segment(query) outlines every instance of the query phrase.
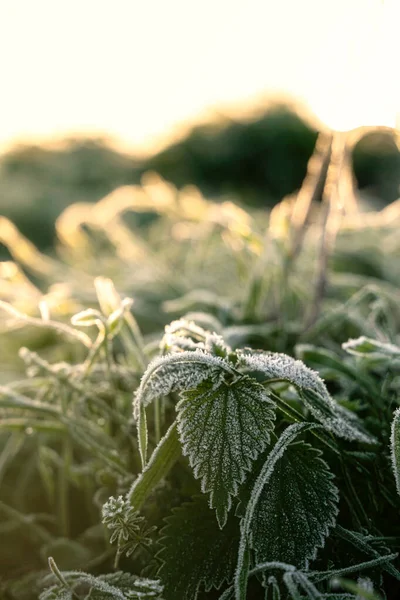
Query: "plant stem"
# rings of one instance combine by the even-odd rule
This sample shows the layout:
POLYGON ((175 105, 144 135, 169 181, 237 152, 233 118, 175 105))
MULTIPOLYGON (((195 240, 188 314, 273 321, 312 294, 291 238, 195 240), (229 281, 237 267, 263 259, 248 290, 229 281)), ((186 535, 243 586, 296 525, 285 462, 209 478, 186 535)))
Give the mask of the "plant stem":
POLYGON ((310 313, 306 321, 306 330, 314 325, 320 313, 323 299, 326 291, 327 283, 328 262, 333 250, 342 215, 344 211, 344 207, 342 199, 339 195, 339 183, 345 158, 346 146, 346 139, 344 134, 337 132, 333 135, 332 146, 332 152, 323 193, 323 216, 322 233, 318 261, 316 282, 313 301, 310 313))

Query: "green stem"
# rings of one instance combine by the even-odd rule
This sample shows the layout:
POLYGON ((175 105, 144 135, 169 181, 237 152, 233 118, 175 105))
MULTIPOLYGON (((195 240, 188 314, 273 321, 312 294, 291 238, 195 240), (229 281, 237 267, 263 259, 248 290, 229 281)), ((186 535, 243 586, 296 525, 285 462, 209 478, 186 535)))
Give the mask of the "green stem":
POLYGON ((127 496, 128 501, 138 511, 142 505, 157 484, 164 479, 181 455, 181 448, 177 430, 177 425, 175 421, 171 426, 154 451, 148 463, 141 474, 134 482, 127 496))
POLYGON ((155 440, 156 444, 158 444, 161 438, 161 423, 160 398, 156 398, 154 402, 154 430, 155 440))
MULTIPOLYGON (((70 436, 65 431, 62 444, 62 463, 59 470, 59 508, 60 530, 63 537, 68 538, 69 536, 69 504, 68 500, 69 490, 69 474, 72 458, 72 449, 70 436)), ((63 415, 66 415, 68 404, 65 392, 62 395, 61 402, 63 415)))
POLYGON ((79 600, 79 596, 74 592, 64 577, 62 573, 59 569, 56 563, 52 557, 49 557, 48 560, 49 567, 53 574, 59 581, 65 589, 71 591, 73 597, 77 600, 79 600))

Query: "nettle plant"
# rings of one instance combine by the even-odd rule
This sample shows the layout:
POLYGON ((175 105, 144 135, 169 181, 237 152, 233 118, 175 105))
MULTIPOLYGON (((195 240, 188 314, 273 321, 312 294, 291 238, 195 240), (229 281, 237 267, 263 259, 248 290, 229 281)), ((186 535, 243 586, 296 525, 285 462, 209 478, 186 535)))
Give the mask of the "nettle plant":
MULTIPOLYGON (((134 407, 143 471, 135 481, 125 499, 111 498, 103 508, 103 516, 109 527, 115 527, 118 514, 141 510, 147 499, 183 454, 187 458, 194 478, 200 482, 200 494, 174 509, 161 533, 159 558, 162 564, 158 574, 163 586, 163 599, 193 600, 203 591, 222 590, 220 600, 260 598, 260 587, 254 586, 253 579, 265 586, 265 598, 349 598, 349 594, 321 592, 321 583, 344 574, 355 573, 382 565, 398 579, 400 574, 390 563, 398 556, 392 552, 382 556, 359 535, 338 526, 339 492, 332 473, 320 449, 325 447, 329 454, 339 454, 336 438, 372 447, 376 446, 376 440, 367 432, 354 414, 335 402, 318 374, 288 355, 250 350, 232 350, 220 335, 206 331, 193 322, 180 319, 168 326, 161 344, 161 355, 150 363, 135 394, 134 407), (369 555, 369 560, 350 566, 322 571, 310 571, 310 564, 335 528, 335 533, 369 555), (152 409, 156 430, 160 432, 162 409, 160 402, 175 403, 176 418, 148 458, 147 412, 152 409)), ((360 581, 359 586, 342 583, 345 588, 371 596, 370 582, 360 581)))
MULTIPOLYGON (((3 426, 42 431, 48 447, 39 449, 40 468, 54 497, 49 457, 60 471, 59 537, 53 535, 53 519, 48 527, 0 502, 0 509, 31 533, 49 559, 51 574, 42 580, 40 600, 120 600, 150 598, 161 600, 230 600, 377 599, 376 591, 398 584, 400 574, 395 565, 400 538, 395 519, 399 509, 400 477, 400 415, 397 401, 400 348, 394 343, 363 337, 342 344, 347 357, 309 344, 298 345, 297 353, 325 373, 329 384, 342 392, 339 403, 316 371, 287 354, 228 346, 225 329, 212 315, 201 314, 171 322, 161 340, 144 341, 130 310, 130 300, 119 301, 113 288, 107 297, 99 295, 102 311, 87 309, 72 318, 73 328, 47 320, 40 323, 83 344, 87 350, 82 364, 51 364, 25 349, 20 354, 28 368, 28 380, 0 389, 3 426), (71 532, 71 512, 88 497, 101 509, 102 525, 79 526, 80 535, 71 532), (87 541, 100 533, 102 541, 96 554, 85 556, 87 541), (82 570, 62 570, 62 549, 82 570), (67 487, 83 489, 77 505, 70 501, 67 487), (79 327, 96 327, 99 333, 93 342, 79 327), (132 395, 134 391, 133 422, 126 423, 132 395), (111 546, 102 550, 106 532, 111 546)), ((14 318, 24 318, 9 307, 3 306, 14 318)))

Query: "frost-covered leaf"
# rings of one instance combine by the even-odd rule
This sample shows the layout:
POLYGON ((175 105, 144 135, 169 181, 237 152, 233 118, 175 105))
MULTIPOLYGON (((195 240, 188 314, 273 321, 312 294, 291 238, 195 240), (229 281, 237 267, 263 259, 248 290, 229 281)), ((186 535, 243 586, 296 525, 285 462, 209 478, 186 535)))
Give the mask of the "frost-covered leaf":
POLYGON ((206 330, 192 321, 185 319, 179 319, 166 326, 164 335, 160 343, 160 347, 163 352, 175 352, 183 350, 194 350, 197 348, 204 349, 204 342, 206 335, 206 330))
POLYGON ((311 389, 322 397, 328 409, 334 409, 334 403, 327 390, 325 385, 317 372, 310 369, 301 361, 282 353, 257 352, 249 353, 240 351, 238 367, 245 368, 254 373, 259 373, 264 377, 266 381, 285 381, 301 389, 311 389))
POLYGON ((214 588, 218 589, 224 584, 232 581, 236 562, 237 548, 239 540, 239 520, 231 514, 224 529, 220 530, 217 525, 213 511, 209 509, 205 496, 195 498, 193 502, 186 503, 173 511, 173 515, 167 518, 167 525, 162 531, 165 537, 160 541, 164 548, 158 553, 163 562, 159 575, 164 586, 164 596, 166 600, 196 600, 199 588, 205 588, 206 592, 214 588))
POLYGON ((396 488, 399 495, 400 495, 400 407, 394 413, 391 429, 391 448, 392 466, 396 483, 396 488))
POLYGON ((39 600, 71 600, 78 597, 74 590, 79 590, 79 599, 84 592, 86 600, 163 600, 162 595, 163 587, 159 580, 154 580, 140 577, 119 571, 114 573, 104 575, 96 576, 80 571, 65 571, 60 573, 55 578, 54 575, 46 577, 44 582, 58 580, 56 584, 44 590, 40 596, 39 600))
POLYGON ((376 443, 376 439, 362 428, 360 421, 356 415, 339 404, 335 404, 333 412, 329 414, 325 403, 321 396, 313 391, 313 390, 301 390, 301 397, 313 416, 323 425, 326 430, 330 431, 337 436, 352 441, 358 441, 369 444, 376 443))
MULTIPOLYGON (((348 530, 339 525, 337 525, 335 529, 335 534, 339 537, 352 545, 363 553, 376 559, 381 559, 382 555, 375 549, 371 543, 375 538, 370 535, 366 536, 358 532, 348 530)), ((400 582, 400 572, 392 563, 385 560, 381 568, 391 575, 400 582)))
POLYGON ((251 469, 253 462, 269 443, 274 419, 274 407, 263 387, 244 375, 230 384, 223 381, 217 382, 210 380, 203 382, 194 389, 181 394, 182 400, 177 404, 178 418, 178 428, 184 454, 188 456, 196 478, 201 479, 202 491, 210 494, 210 506, 215 509, 220 527, 224 526, 232 502, 231 497, 237 493, 239 485, 244 481, 247 472, 251 469))
POLYGON ((173 322, 165 328, 165 333, 159 346, 163 352, 177 352, 189 350, 193 351, 197 349, 202 350, 213 355, 225 358, 231 352, 231 348, 227 346, 222 336, 219 334, 201 327, 194 322, 186 319, 181 319, 173 322))
POLYGON ((342 348, 348 352, 348 353, 360 356, 365 356, 373 358, 377 358, 385 356, 387 357, 400 358, 400 347, 387 342, 383 342, 362 336, 356 339, 350 339, 347 343, 342 344, 342 348))
POLYGON ((175 391, 180 391, 194 388, 207 378, 216 382, 221 381, 224 375, 234 373, 232 366, 224 359, 196 350, 179 352, 155 359, 151 362, 143 376, 134 400, 135 416, 138 417, 140 405, 146 406, 154 400, 175 391))
POLYGON ((280 353, 264 353, 240 353, 237 367, 255 374, 259 374, 265 377, 265 381, 270 383, 282 381, 288 382, 299 390, 301 397, 314 417, 328 430, 340 437, 350 440, 357 440, 367 443, 373 443, 374 439, 361 429, 357 421, 357 417, 346 411, 332 399, 324 383, 317 372, 310 369, 301 361, 280 353))
POLYGON ((104 575, 97 577, 98 587, 93 587, 88 597, 88 600, 114 600, 113 592, 107 591, 107 587, 111 589, 116 587, 126 600, 162 600, 163 592, 163 587, 159 580, 155 580, 136 576, 131 574, 120 572, 104 575))
POLYGON ((48 588, 41 593, 38 600, 73 600, 73 591, 66 589, 61 585, 54 585, 48 588))
POLYGON ((174 422, 159 443, 142 473, 134 481, 127 495, 127 500, 135 510, 139 510, 156 485, 166 477, 169 471, 181 455, 181 447, 177 432, 176 422, 174 422))
POLYGON ((256 554, 257 562, 276 560, 292 564, 299 568, 303 568, 307 560, 315 558, 318 548, 322 547, 331 527, 334 526, 338 510, 338 491, 332 480, 333 476, 325 462, 320 457, 321 453, 306 443, 300 442, 289 447, 277 463, 273 473, 267 484, 263 489, 257 504, 252 522, 250 542, 256 554))
MULTIPOLYGON (((235 574, 235 600, 246 600, 247 581, 249 574, 249 539, 251 535, 251 529, 258 502, 264 489, 268 484, 273 474, 277 463, 282 457, 292 442, 302 433, 308 430, 317 428, 322 426, 311 423, 294 423, 285 429, 278 439, 268 456, 258 476, 254 485, 247 505, 245 514, 241 522, 241 533, 237 561, 237 566, 235 574)), ((285 568, 294 569, 293 565, 285 565, 285 568)))

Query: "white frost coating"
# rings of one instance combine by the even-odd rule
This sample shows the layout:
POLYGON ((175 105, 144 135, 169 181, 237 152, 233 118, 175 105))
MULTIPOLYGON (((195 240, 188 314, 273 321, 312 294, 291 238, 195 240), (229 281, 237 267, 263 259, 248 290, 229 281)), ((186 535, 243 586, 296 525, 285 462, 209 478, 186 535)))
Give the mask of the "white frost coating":
POLYGON ((202 328, 198 326, 192 321, 181 319, 172 322, 165 327, 165 333, 160 343, 160 349, 175 352, 185 350, 189 350, 204 349, 204 342, 207 332, 202 328))
POLYGON ((151 362, 143 376, 139 387, 134 398, 134 416, 138 417, 140 404, 146 406, 157 398, 167 395, 172 392, 192 389, 205 379, 210 379, 216 382, 221 381, 226 374, 234 374, 235 372, 228 362, 221 358, 197 350, 195 351, 184 351, 157 358, 151 362))
POLYGON ((342 348, 348 352, 348 353, 360 356, 367 356, 374 357, 379 355, 392 356, 400 356, 400 347, 387 342, 383 342, 362 336, 355 339, 350 339, 346 342, 342 344, 342 348))
POLYGON ((396 488, 399 495, 400 495, 400 408, 397 408, 394 414, 391 429, 391 451, 392 467, 396 483, 396 488))
POLYGON ((215 333, 207 333, 205 341, 205 350, 209 352, 221 355, 221 354, 226 355, 233 350, 228 346, 226 344, 222 336, 214 332, 215 333))
POLYGON ((184 333, 195 336, 200 340, 204 338, 207 331, 203 328, 199 326, 192 320, 184 319, 185 318, 173 321, 165 327, 165 332, 169 334, 176 334, 181 335, 184 333))
POLYGON ((295 440, 298 435, 308 430, 320 427, 319 425, 308 423, 295 423, 286 428, 279 438, 269 455, 260 472, 254 485, 246 510, 244 517, 241 522, 241 535, 239 544, 237 565, 236 569, 234 582, 235 594, 235 600, 246 600, 246 591, 242 584, 242 580, 247 580, 247 574, 248 566, 245 558, 248 547, 251 531, 251 527, 257 504, 264 487, 268 482, 272 475, 277 462, 284 454, 291 442, 295 440))
POLYGON ((364 431, 360 429, 361 425, 356 415, 348 411, 339 404, 334 403, 334 409, 331 414, 327 414, 324 406, 321 402, 321 398, 311 390, 304 389, 300 395, 313 416, 322 424, 324 428, 337 436, 350 441, 358 441, 369 444, 376 444, 376 438, 364 431))
POLYGON ((239 485, 244 481, 247 472, 251 470, 253 462, 269 442, 275 416, 274 407, 263 387, 246 376, 242 376, 230 385, 221 380, 218 385, 208 380, 196 389, 182 394, 182 400, 177 404, 178 418, 178 429, 184 455, 188 456, 195 477, 201 479, 201 486, 203 493, 210 493, 210 508, 216 508, 217 517, 220 527, 224 527, 232 502, 232 496, 237 494, 239 485))
POLYGON ((268 559, 288 562, 300 569, 306 568, 307 560, 314 560, 317 554, 317 549, 323 547, 330 530, 336 523, 339 496, 337 488, 332 481, 333 477, 327 464, 321 458, 321 452, 302 442, 288 448, 276 466, 267 485, 264 485, 256 506, 251 526, 250 544, 256 553, 256 560, 260 562, 268 559))
POLYGON ((240 353, 238 367, 249 369, 254 372, 262 372, 270 382, 276 380, 286 381, 296 387, 300 392, 301 397, 313 416, 329 431, 340 437, 350 440, 356 440, 366 443, 374 443, 376 439, 360 429, 357 417, 336 403, 330 395, 323 381, 317 372, 309 368, 301 361, 284 354, 267 352, 263 353, 245 354, 240 353))
POLYGON ((282 353, 269 353, 244 354, 241 353, 239 359, 239 366, 244 366, 248 367, 254 371, 262 372, 269 379, 277 379, 287 381, 297 387, 304 389, 310 389, 314 391, 324 398, 326 404, 334 409, 335 404, 330 395, 325 385, 317 372, 309 368, 301 361, 282 353))
POLYGON ((226 345, 222 336, 214 332, 208 331, 197 325, 192 321, 182 319, 173 322, 165 328, 165 334, 161 341, 160 346, 161 350, 166 350, 174 352, 185 350, 194 350, 199 349, 220 356, 225 356, 232 351, 230 347, 226 345))
POLYGON ((159 348, 162 350, 166 350, 170 352, 177 352, 187 350, 194 351, 197 349, 205 349, 204 342, 195 342, 190 338, 175 334, 166 333, 163 338, 159 348))

